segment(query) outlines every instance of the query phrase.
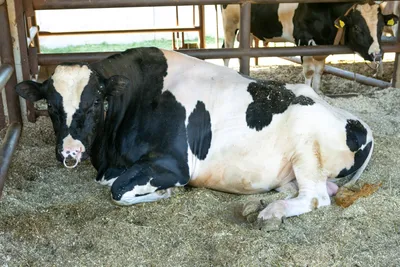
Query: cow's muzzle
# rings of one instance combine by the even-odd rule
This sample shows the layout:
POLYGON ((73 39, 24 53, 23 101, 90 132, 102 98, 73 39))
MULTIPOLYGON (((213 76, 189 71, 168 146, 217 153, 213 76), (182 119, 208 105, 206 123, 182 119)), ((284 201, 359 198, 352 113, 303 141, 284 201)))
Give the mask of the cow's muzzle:
POLYGON ((381 62, 383 57, 383 53, 381 52, 373 52, 375 53, 371 53, 370 56, 372 62, 381 62))
POLYGON ((64 159, 63 158, 63 163, 66 168, 75 168, 78 164, 81 161, 83 152, 82 153, 82 148, 75 148, 73 149, 64 149, 61 153, 64 159))

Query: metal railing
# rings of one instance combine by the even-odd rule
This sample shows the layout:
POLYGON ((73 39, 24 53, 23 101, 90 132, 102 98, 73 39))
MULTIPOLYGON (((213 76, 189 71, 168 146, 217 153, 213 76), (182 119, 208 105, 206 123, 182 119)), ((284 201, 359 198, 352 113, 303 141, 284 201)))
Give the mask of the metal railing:
POLYGON ((0 3, 0 45, 1 49, 0 52, 2 63, 0 70, 0 86, 1 92, 3 87, 5 87, 9 121, 9 125, 5 137, 2 141, 0 148, 0 197, 1 197, 8 170, 15 150, 19 139, 22 127, 21 126, 21 112, 19 103, 19 99, 14 88, 17 82, 14 70, 13 68, 14 64, 12 41, 8 16, 5 0, 0 3))

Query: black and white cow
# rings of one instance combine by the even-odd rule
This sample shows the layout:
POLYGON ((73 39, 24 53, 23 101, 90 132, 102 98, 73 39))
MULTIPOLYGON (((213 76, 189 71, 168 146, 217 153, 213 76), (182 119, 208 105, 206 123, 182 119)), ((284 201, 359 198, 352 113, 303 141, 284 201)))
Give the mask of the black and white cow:
POLYGON ((355 116, 327 104, 309 86, 302 84, 284 84, 279 82, 255 80, 244 76, 229 68, 212 64, 180 53, 156 48, 134 48, 92 64, 62 64, 57 66, 53 75, 42 84, 31 81, 20 82, 16 87, 17 94, 33 102, 45 98, 57 138, 56 157, 70 167, 67 158, 73 158, 76 164, 90 157, 92 163, 98 172, 96 180, 111 187, 112 198, 117 204, 125 205, 158 200, 169 196, 169 189, 186 184, 239 194, 250 194, 264 192, 281 187, 295 180, 300 188, 296 198, 274 202, 260 212, 259 219, 298 215, 330 204, 330 196, 336 192, 337 186, 327 179, 352 175, 354 179, 358 179, 368 163, 373 149, 373 138, 370 128, 355 116), (109 103, 105 112, 105 101, 109 103))
MULTIPOLYGON (((365 59, 371 61, 382 61, 381 36, 384 25, 394 25, 399 18, 392 14, 383 15, 378 4, 358 4, 352 3, 314 3, 300 4, 296 3, 284 4, 252 4, 251 11, 251 33, 260 40, 271 41, 277 38, 292 42, 299 46, 316 45, 331 45, 340 40, 365 59), (343 28, 344 34, 337 35, 339 28, 343 28)), ((240 25, 240 5, 222 5, 222 14, 225 39, 223 47, 230 48, 234 47, 235 36, 240 25)), ((303 72, 306 84, 312 85, 313 89, 320 93, 320 82, 325 63, 325 57, 303 57, 303 72)), ((229 60, 225 58, 225 66, 229 65, 229 60)))

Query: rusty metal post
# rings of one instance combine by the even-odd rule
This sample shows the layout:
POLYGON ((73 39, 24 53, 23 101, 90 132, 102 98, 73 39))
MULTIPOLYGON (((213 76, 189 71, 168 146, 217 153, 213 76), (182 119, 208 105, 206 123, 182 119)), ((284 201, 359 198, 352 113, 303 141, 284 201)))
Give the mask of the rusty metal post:
MULTIPOLYGON (((12 66, 15 66, 14 60, 12 42, 10 28, 6 3, 0 6, 0 30, 1 54, 2 64, 8 64, 12 66)), ((21 112, 20 108, 19 97, 16 93, 14 88, 17 83, 16 75, 14 71, 5 87, 6 93, 7 104, 9 120, 10 123, 15 122, 21 122, 21 112)))
MULTIPOLYGON (((395 57, 393 74, 392 79, 392 86, 396 88, 400 88, 400 55, 399 51, 396 51, 395 57)), ((400 34, 399 36, 400 30, 400 26, 399 28, 398 26, 396 35, 397 37, 397 43, 400 43, 400 34)))
POLYGON ((6 120, 4 110, 3 99, 1 93, 0 95, 0 130, 4 129, 6 126, 6 120))
POLYGON ((200 26, 199 35, 199 42, 200 48, 204 48, 206 47, 205 42, 205 16, 204 5, 199 5, 199 28, 200 26))
MULTIPOLYGON (((241 5, 240 12, 240 48, 245 49, 250 49, 250 30, 251 8, 251 4, 250 2, 246 2, 241 5)), ((246 75, 250 75, 250 57, 245 55, 243 55, 240 59, 240 72, 246 75)))
MULTIPOLYGON (((16 93, 14 88, 17 82, 15 72, 13 72, 5 86, 9 120, 10 125, 8 127, 6 135, 0 147, 0 197, 1 197, 8 170, 10 165, 12 156, 16 148, 21 131, 21 123, 22 121, 18 95, 16 93)), ((3 1, 0 6, 0 55, 3 64, 14 66, 13 50, 7 9, 5 1, 3 1)))
MULTIPOLYGON (((14 0, 15 8, 16 21, 18 33, 19 45, 20 54, 21 58, 22 76, 22 80, 27 80, 31 79, 30 72, 30 68, 28 51, 27 36, 26 22, 25 18, 24 13, 25 4, 28 4, 25 0, 24 4, 23 0, 14 0)), ((29 122, 36 122, 35 108, 33 103, 29 101, 26 101, 27 114, 27 118, 29 122)), ((28 14, 34 11, 33 10, 29 11, 30 9, 28 6, 28 14)))

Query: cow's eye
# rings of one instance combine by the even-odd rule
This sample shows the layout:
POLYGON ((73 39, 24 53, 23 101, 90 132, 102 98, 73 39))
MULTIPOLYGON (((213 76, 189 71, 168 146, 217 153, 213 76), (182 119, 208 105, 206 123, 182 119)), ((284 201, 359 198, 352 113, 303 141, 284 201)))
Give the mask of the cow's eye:
POLYGON ((52 108, 52 104, 51 103, 47 103, 48 108, 52 108))

